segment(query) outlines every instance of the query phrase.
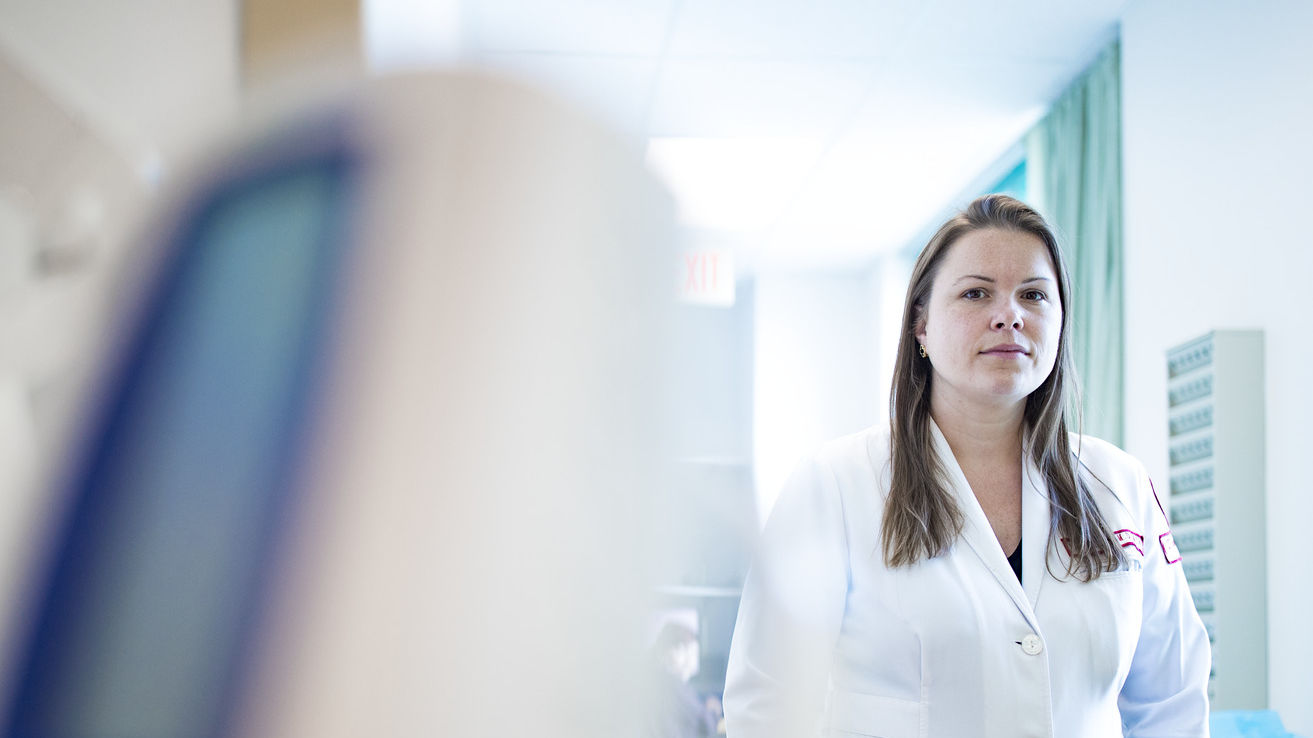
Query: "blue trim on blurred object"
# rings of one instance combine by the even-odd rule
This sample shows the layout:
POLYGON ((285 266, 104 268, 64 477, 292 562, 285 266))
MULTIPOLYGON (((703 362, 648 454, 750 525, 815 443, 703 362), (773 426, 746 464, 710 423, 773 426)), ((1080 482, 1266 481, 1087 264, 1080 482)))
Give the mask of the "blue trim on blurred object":
POLYGON ((4 735, 28 738, 85 733, 88 726, 111 731, 124 722, 141 726, 140 737, 189 735, 199 737, 227 735, 267 597, 280 530, 285 528, 296 494, 317 394, 320 390, 355 209, 360 160, 349 141, 350 121, 338 114, 238 151, 239 164, 228 164, 199 187, 162 243, 161 261, 124 352, 117 356, 63 497, 68 507, 54 543, 43 589, 37 591, 29 637, 20 644, 4 735))

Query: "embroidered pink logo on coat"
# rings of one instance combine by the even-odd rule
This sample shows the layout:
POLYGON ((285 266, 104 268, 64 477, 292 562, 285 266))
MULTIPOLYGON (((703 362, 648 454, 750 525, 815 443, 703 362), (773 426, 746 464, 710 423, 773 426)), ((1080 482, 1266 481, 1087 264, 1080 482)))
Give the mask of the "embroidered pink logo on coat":
POLYGON ((1165 558, 1168 564, 1173 564, 1181 561, 1181 556, 1170 530, 1170 520, 1160 500, 1157 495, 1151 479, 1150 478, 1149 482, 1152 493, 1162 515, 1163 515, 1164 523, 1168 525, 1168 531, 1159 536, 1159 541, 1165 558))
POLYGON ((1173 564, 1179 562, 1181 558, 1180 552, 1175 543, 1171 532, 1169 531, 1159 536, 1160 545, 1166 560, 1168 564, 1173 564))
POLYGON ((1121 529, 1114 532, 1114 535, 1122 548, 1129 547, 1133 548, 1143 557, 1144 553, 1143 549, 1144 539, 1143 535, 1129 529, 1121 529))

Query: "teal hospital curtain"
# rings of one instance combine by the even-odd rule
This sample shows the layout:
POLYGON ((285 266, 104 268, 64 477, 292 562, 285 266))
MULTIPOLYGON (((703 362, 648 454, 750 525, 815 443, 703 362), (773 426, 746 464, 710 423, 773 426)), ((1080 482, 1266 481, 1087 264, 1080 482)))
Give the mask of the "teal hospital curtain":
POLYGON ((1123 433, 1123 331, 1121 135, 1119 45, 1115 43, 1101 54, 1087 72, 1059 97, 1046 117, 1027 135, 1027 190, 1033 203, 1056 229, 1068 261, 1073 293, 1069 299, 1073 356, 1083 393, 1083 431, 1120 445, 1123 433))

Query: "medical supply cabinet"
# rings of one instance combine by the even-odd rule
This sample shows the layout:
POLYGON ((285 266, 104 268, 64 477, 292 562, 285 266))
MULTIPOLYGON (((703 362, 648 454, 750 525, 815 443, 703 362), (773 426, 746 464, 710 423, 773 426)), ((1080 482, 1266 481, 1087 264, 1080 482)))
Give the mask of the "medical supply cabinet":
POLYGON ((1206 626, 1212 646, 1213 669, 1208 688, 1213 709, 1261 709, 1267 707, 1267 681, 1264 402, 1264 348, 1261 330, 1217 330, 1168 351, 1168 444, 1170 468, 1170 494, 1166 496, 1174 537, 1197 609, 1206 626))

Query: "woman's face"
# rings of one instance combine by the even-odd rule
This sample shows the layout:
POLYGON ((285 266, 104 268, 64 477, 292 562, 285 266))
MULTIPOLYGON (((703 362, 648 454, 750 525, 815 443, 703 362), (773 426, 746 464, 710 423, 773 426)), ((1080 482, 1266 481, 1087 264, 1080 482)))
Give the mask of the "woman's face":
POLYGON ((1048 377, 1055 363, 1062 318, 1055 267, 1042 240, 1028 233, 989 228, 970 232, 951 246, 937 269, 917 337, 925 347, 933 371, 932 400, 938 407, 963 407, 1020 403, 1048 377))

